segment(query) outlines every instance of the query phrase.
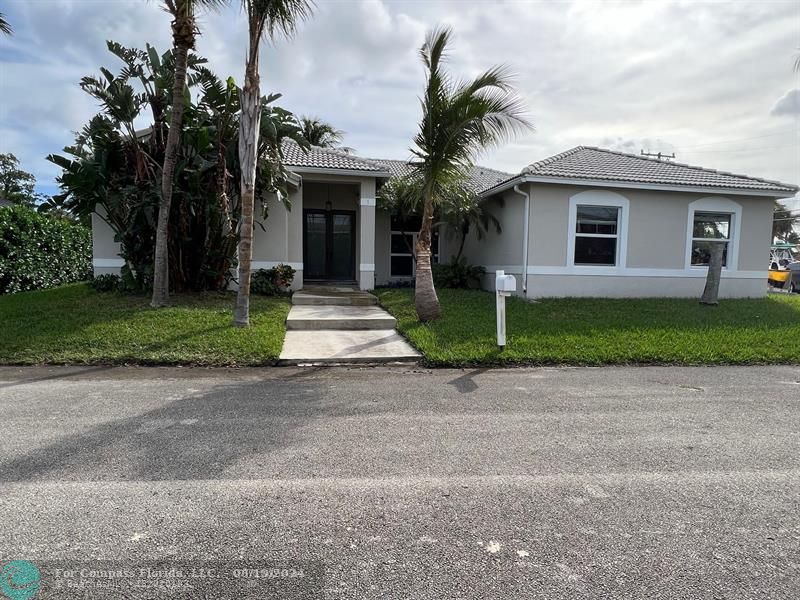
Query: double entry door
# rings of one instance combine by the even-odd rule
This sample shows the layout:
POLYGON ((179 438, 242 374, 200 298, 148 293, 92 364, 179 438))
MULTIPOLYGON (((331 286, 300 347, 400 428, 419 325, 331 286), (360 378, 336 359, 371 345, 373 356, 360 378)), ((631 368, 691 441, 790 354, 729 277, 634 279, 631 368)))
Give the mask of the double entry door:
POLYGON ((355 211, 307 209, 304 212, 303 230, 304 248, 304 279, 326 281, 355 281, 355 211))

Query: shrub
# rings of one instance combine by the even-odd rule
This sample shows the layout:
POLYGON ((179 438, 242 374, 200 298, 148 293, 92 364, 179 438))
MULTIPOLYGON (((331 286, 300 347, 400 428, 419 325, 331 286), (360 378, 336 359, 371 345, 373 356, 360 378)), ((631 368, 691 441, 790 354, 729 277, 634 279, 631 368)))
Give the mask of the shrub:
POLYGON ((398 279, 396 280, 390 280, 384 285, 380 287, 390 288, 394 289, 396 288, 400 289, 407 288, 415 288, 415 279, 398 279))
POLYGON ((482 277, 486 272, 484 267, 476 265, 470 265, 466 263, 466 259, 462 257, 458 260, 454 259, 448 264, 436 264, 432 265, 432 272, 435 286, 445 288, 478 289, 481 287, 481 283, 482 277))
POLYGON ((40 213, 23 206, 0 207, 0 294, 50 288, 91 278, 92 268, 92 247, 90 230, 84 226, 61 217, 40 213))
POLYGON ((121 279, 119 275, 111 274, 100 274, 89 281, 89 286, 99 292, 119 291, 121 288, 121 279))
POLYGON ((286 294, 293 280, 296 271, 291 266, 280 264, 270 269, 260 269, 254 272, 251 277, 251 293, 269 296, 274 296, 286 294))

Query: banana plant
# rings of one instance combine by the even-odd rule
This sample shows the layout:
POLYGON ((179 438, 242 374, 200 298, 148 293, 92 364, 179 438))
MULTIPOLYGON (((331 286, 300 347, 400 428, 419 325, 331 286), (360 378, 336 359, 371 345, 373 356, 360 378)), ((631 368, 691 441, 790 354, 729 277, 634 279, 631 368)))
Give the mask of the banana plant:
MULTIPOLYGON (((158 121, 168 118, 172 53, 159 54, 153 47, 138 51, 109 41, 108 50, 124 64, 117 73, 104 69, 99 77, 83 78, 83 90, 100 103, 100 111, 76 136, 74 144, 65 148, 63 155, 52 155, 47 158, 63 170, 58 180, 62 191, 55 200, 74 214, 104 219, 114 232, 133 283, 144 291, 152 286, 156 224, 161 196, 161 170, 165 149, 164 139, 158 137, 158 121), (135 129, 134 123, 146 118, 152 123, 145 129, 135 129)), ((188 96, 174 173, 174 185, 168 230, 169 278, 175 290, 218 290, 227 287, 241 232, 240 168, 238 150, 240 89, 232 78, 221 79, 205 67, 205 60, 191 53, 188 58, 189 74, 187 81, 196 94, 188 96)), ((283 142, 288 138, 307 148, 300 134, 300 125, 292 113, 273 104, 281 95, 275 94, 261 99, 261 132, 258 153, 270 159, 260 161, 257 182, 264 219, 269 195, 274 194, 288 204, 290 174, 283 164, 283 142)))

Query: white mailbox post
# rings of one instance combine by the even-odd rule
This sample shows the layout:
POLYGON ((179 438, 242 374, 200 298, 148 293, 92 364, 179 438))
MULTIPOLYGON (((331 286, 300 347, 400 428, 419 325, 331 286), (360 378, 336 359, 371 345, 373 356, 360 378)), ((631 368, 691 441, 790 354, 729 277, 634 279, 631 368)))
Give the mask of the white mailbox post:
POLYGON ((511 293, 516 291, 516 280, 514 276, 505 274, 503 270, 497 270, 495 283, 496 293, 497 333, 497 343, 501 350, 506 346, 506 321, 505 298, 511 295, 511 293))

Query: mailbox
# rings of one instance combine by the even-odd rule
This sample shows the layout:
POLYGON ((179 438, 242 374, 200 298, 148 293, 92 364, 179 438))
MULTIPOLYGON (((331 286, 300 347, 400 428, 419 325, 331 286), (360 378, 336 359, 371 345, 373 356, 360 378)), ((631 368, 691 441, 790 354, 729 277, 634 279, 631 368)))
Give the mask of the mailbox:
POLYGON ((497 343, 500 349, 504 349, 506 342, 506 321, 505 298, 516 291, 516 280, 514 276, 505 274, 503 270, 496 270, 495 288, 496 290, 497 343))
POLYGON ((516 278, 512 275, 506 274, 502 274, 499 271, 496 276, 496 291, 503 292, 515 292, 517 288, 516 285, 516 278))

